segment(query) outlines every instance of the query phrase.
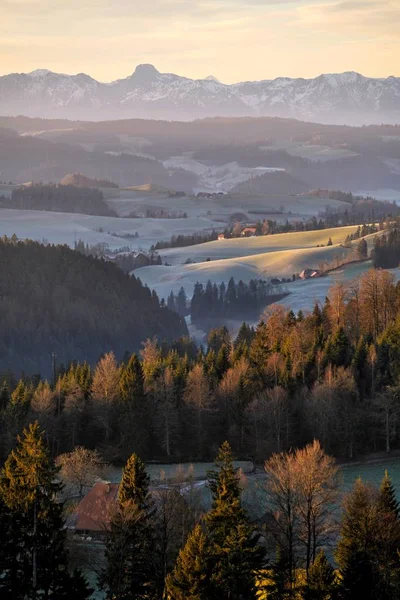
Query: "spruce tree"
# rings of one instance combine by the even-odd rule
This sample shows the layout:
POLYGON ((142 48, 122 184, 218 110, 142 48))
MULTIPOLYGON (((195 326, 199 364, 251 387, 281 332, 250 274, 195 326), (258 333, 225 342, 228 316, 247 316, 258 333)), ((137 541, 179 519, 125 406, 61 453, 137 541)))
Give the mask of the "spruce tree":
POLYGON ((107 534, 105 555, 106 559, 106 566, 99 581, 109 600, 148 600, 156 598, 161 586, 158 578, 157 551, 156 547, 152 504, 149 492, 149 479, 143 463, 134 453, 129 459, 124 470, 118 496, 118 507, 111 521, 110 529, 107 534))
POLYGON ((193 530, 189 536, 184 547, 180 552, 173 570, 166 578, 166 585, 165 589, 168 600, 209 600, 210 596, 210 581, 212 564, 209 545, 209 541, 200 524, 198 524, 193 530))
POLYGON ((307 581, 303 591, 303 600, 332 600, 336 597, 338 592, 335 573, 324 552, 321 550, 309 570, 307 581))
POLYGON ((398 593, 400 589, 400 559, 399 555, 400 545, 400 533, 399 504, 396 498, 396 494, 387 470, 382 480, 377 501, 379 519, 376 533, 377 539, 377 552, 380 568, 380 597, 386 599, 394 599, 398 597, 398 593))
POLYGON ((368 552, 361 550, 354 550, 349 556, 344 568, 341 569, 341 590, 340 595, 345 600, 374 600, 378 597, 377 592, 379 585, 377 587, 377 581, 375 569, 372 563, 368 552))
POLYGON ((379 507, 381 511, 385 514, 391 514, 397 519, 399 518, 400 510, 399 503, 396 497, 396 493, 393 487, 392 481, 389 475, 387 470, 385 470, 385 473, 381 483, 379 497, 379 507))
POLYGON ((267 577, 263 579, 262 588, 265 593, 268 600, 284 600, 292 596, 292 588, 290 584, 291 575, 290 574, 289 562, 282 548, 278 545, 276 559, 267 573, 267 577))
POLYGON ((144 397, 144 376, 141 364, 136 354, 132 354, 127 364, 122 370, 120 378, 120 394, 122 400, 133 404, 135 408, 141 408, 140 405, 144 397))
POLYGON ((379 547, 377 541, 377 533, 379 529, 379 514, 375 490, 363 483, 360 477, 355 483, 353 489, 345 501, 339 541, 336 552, 336 559, 340 569, 342 590, 344 598, 351 600, 358 598, 373 598, 380 586, 379 571, 379 547))
POLYGON ((2 558, 7 566, 5 577, 0 580, 0 590, 5 581, 4 594, 12 594, 15 599, 23 584, 22 598, 68 598, 72 589, 77 590, 74 598, 78 600, 87 598, 90 594, 85 582, 78 572, 71 576, 68 571, 68 558, 65 545, 66 539, 63 517, 63 505, 56 500, 62 489, 62 484, 57 480, 58 469, 51 460, 42 433, 37 422, 28 427, 18 439, 17 447, 9 455, 2 470, 0 482, 0 498, 2 519, 11 530, 9 549, 2 558), (15 581, 15 576, 19 577, 21 581, 15 581), (17 594, 13 593, 17 584, 17 594))
POLYGON ((215 462, 218 469, 208 472, 208 484, 213 496, 212 509, 205 517, 205 521, 209 538, 213 564, 213 571, 211 577, 212 593, 209 598, 235 600, 256 598, 256 576, 264 564, 264 551, 259 544, 259 538, 254 529, 249 523, 246 512, 241 505, 241 492, 238 474, 234 466, 232 452, 228 443, 224 441, 215 462))
POLYGON ((150 478, 146 471, 145 465, 141 459, 136 454, 132 454, 128 460, 122 474, 122 478, 118 492, 118 500, 121 508, 129 503, 137 505, 142 510, 148 510, 149 506, 149 490, 150 478))

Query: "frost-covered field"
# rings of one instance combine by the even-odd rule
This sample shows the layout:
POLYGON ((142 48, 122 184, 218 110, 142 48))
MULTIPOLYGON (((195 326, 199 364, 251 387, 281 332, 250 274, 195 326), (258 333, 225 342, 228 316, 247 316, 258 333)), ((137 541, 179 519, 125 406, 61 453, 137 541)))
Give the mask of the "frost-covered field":
POLYGON ((256 237, 227 239, 200 244, 192 247, 176 248, 161 251, 161 255, 171 264, 176 265, 184 263, 188 257, 197 262, 203 262, 209 258, 213 260, 244 257, 253 255, 286 250, 313 248, 327 244, 330 236, 334 245, 345 241, 347 235, 353 234, 357 230, 356 226, 334 228, 327 230, 321 230, 305 232, 296 232, 256 237))
POLYGON ((20 240, 25 238, 57 244, 66 244, 73 247, 75 241, 80 239, 90 245, 101 243, 107 243, 111 249, 129 246, 132 250, 139 249, 149 249, 151 245, 160 240, 169 239, 174 234, 183 234, 188 235, 199 231, 215 229, 221 225, 205 217, 196 217, 184 219, 140 219, 104 217, 78 214, 22 210, 0 209, 0 236, 6 235, 11 236, 15 233, 20 240), (139 232, 139 237, 130 239, 123 237, 134 233, 139 232))
MULTIPOLYGON (((171 197, 166 193, 154 191, 146 192, 123 190, 116 192, 112 190, 104 190, 107 204, 120 216, 126 217, 133 212, 142 210, 146 208, 162 208, 168 211, 177 211, 186 212, 189 217, 207 216, 211 219, 221 219, 228 222, 229 216, 237 212, 243 212, 248 216, 249 221, 266 218, 282 221, 306 218, 317 215, 329 206, 333 209, 340 209, 345 208, 345 203, 335 200, 310 196, 299 196, 268 194, 263 195, 247 194, 228 194, 215 198, 196 198, 195 196, 171 197), (278 213, 283 208, 283 214, 278 213)), ((205 186, 202 191, 206 189, 210 190, 210 186, 205 186)))
MULTIPOLYGON (((348 234, 354 231, 355 227, 310 232, 282 234, 270 236, 212 242, 204 245, 215 249, 214 257, 218 256, 217 249, 219 244, 221 255, 223 255, 226 242, 228 249, 225 254, 235 258, 224 258, 208 261, 200 262, 192 264, 176 264, 172 266, 153 266, 140 268, 134 273, 152 289, 155 289, 160 298, 168 296, 171 290, 176 294, 182 286, 189 298, 196 282, 206 284, 209 279, 213 283, 228 282, 232 276, 236 281, 241 280, 245 283, 254 278, 267 279, 273 277, 284 277, 289 278, 307 268, 320 268, 327 263, 333 264, 335 259, 351 252, 340 245, 348 234), (325 244, 330 236, 334 245, 317 247, 323 238, 325 244)), ((292 293, 283 301, 290 307, 292 302, 296 310, 312 306, 316 298, 323 300, 332 282, 343 275, 348 280, 355 278, 362 272, 370 268, 370 263, 349 265, 346 269, 336 271, 326 277, 310 281, 296 281, 283 287, 292 293)), ((184 257, 195 259, 201 245, 184 249, 184 257)), ((370 249, 373 243, 374 234, 366 238, 370 249)))

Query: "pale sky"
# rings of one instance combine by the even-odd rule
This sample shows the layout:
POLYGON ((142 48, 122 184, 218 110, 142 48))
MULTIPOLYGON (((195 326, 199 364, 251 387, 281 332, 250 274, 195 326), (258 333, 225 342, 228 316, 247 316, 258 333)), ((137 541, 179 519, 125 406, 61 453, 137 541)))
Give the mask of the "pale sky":
POLYGON ((102 81, 109 81, 130 75, 139 63, 152 63, 161 71, 197 78, 213 75, 225 83, 247 80, 268 79, 279 76, 312 77, 324 72, 358 71, 369 76, 400 76, 400 0, 0 0, 0 75, 12 72, 27 72, 40 68, 72 74, 84 72, 102 81))

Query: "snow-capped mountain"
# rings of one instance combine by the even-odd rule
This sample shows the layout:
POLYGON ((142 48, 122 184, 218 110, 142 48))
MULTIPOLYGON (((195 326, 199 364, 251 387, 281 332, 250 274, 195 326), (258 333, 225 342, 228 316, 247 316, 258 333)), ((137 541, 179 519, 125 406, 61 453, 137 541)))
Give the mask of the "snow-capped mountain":
POLYGON ((109 83, 101 83, 83 73, 76 75, 57 74, 42 68, 27 74, 11 74, 0 77, 0 114, 97 120, 123 118, 160 118, 182 120, 214 116, 276 116, 323 122, 358 124, 367 123, 400 123, 400 78, 393 77, 374 79, 352 72, 322 75, 313 79, 296 79, 284 78, 225 85, 212 76, 203 79, 195 80, 168 73, 160 73, 153 65, 139 65, 131 76, 109 83))

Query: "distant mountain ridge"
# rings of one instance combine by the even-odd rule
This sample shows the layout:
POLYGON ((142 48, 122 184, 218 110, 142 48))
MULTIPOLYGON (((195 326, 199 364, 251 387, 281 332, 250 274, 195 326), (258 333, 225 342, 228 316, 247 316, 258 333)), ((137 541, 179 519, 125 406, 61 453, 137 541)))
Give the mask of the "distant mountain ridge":
POLYGON ((125 118, 149 118, 183 120, 216 116, 267 116, 288 117, 325 123, 361 124, 376 123, 400 123, 400 77, 370 78, 354 72, 338 74, 324 74, 312 79, 281 77, 273 80, 251 81, 228 85, 220 82, 212 76, 202 79, 191 79, 168 73, 161 73, 152 65, 143 64, 138 66, 131 76, 108 83, 102 83, 83 73, 72 75, 54 73, 45 69, 39 69, 27 74, 11 74, 0 77, 0 115, 13 115, 94 120, 125 118))

